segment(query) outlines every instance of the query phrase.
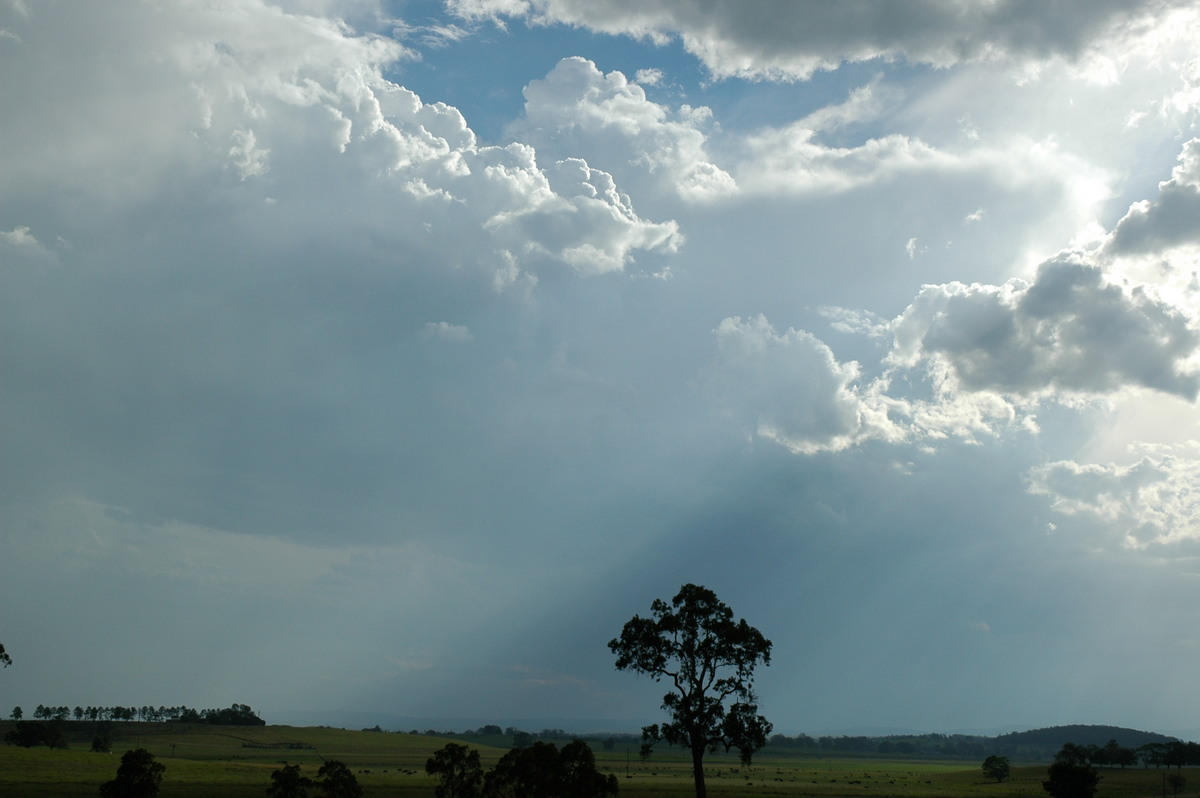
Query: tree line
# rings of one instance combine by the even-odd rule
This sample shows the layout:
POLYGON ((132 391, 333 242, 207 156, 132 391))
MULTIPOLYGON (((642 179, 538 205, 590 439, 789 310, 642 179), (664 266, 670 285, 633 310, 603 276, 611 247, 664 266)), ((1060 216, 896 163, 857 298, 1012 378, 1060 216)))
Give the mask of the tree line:
POLYGON ((855 735, 831 735, 811 736, 803 733, 795 736, 773 734, 767 742, 772 748, 790 748, 808 751, 817 751, 863 753, 876 753, 884 755, 923 755, 974 757, 983 755, 986 749, 982 738, 968 735, 948 735, 936 733, 921 735, 897 735, 882 737, 855 735))
MULTIPOLYGON (((256 726, 265 725, 265 721, 255 713, 249 705, 235 703, 231 707, 222 709, 195 709, 185 706, 171 707, 159 706, 125 707, 121 706, 101 707, 75 707, 38 705, 33 713, 33 719, 43 721, 57 720, 96 721, 159 722, 206 723, 217 725, 245 725, 256 726)), ((22 721, 24 714, 22 708, 18 706, 12 710, 11 717, 14 721, 22 721)))

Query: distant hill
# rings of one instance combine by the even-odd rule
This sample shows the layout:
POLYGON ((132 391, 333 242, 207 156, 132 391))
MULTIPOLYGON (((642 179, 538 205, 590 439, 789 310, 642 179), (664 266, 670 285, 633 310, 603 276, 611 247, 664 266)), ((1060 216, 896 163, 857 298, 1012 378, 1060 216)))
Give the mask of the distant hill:
POLYGON ((1121 748, 1134 750, 1148 743, 1168 743, 1179 739, 1162 734, 1106 725, 1066 725, 997 735, 979 734, 895 734, 825 735, 815 737, 803 734, 792 737, 780 734, 770 737, 768 755, 771 748, 781 752, 790 749, 857 755, 908 756, 973 759, 995 754, 1002 755, 1019 762, 1050 762, 1067 742, 1087 748, 1092 746, 1103 748, 1112 740, 1121 748))
POLYGON ((1000 735, 991 739, 990 744, 998 754, 1027 759, 1049 759, 1067 742, 1085 746, 1094 745, 1103 747, 1109 740, 1114 740, 1122 747, 1135 748, 1148 743, 1165 743, 1178 739, 1163 734, 1105 725, 1068 725, 1037 729, 1000 735))

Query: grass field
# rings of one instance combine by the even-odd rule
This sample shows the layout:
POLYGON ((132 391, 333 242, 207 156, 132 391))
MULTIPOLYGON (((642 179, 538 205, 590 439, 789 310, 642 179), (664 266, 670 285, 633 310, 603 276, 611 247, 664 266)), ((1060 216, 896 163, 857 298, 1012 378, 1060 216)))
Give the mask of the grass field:
MULTIPOLYGON (((283 761, 302 764, 304 774, 314 778, 323 760, 339 759, 352 768, 368 796, 432 797, 434 781, 423 772, 426 759, 449 740, 433 736, 351 731, 318 727, 218 727, 171 724, 118 724, 112 735, 114 754, 90 753, 91 723, 68 724, 71 748, 65 751, 0 745, 0 798, 95 798, 100 784, 114 776, 122 751, 141 746, 149 750, 166 768, 160 795, 164 798, 262 798, 272 773, 283 761)), ((867 758, 829 758, 765 749, 750 768, 742 767, 735 757, 715 755, 706 758, 709 794, 714 798, 744 796, 800 798, 804 796, 876 796, 900 798, 925 798, 1046 796, 1040 784, 1047 770, 1044 764, 1014 767, 1012 778, 1001 784, 983 779, 978 764, 968 762, 867 758)), ((607 752, 594 745, 600 769, 617 774, 625 798, 684 798, 692 793, 690 759, 682 752, 662 751, 645 762, 623 748, 607 752)), ((1103 770, 1099 798, 1146 798, 1163 795, 1165 770, 1103 770)), ((1180 796, 1200 796, 1200 771, 1182 771, 1189 784, 1180 796)), ((486 768, 504 753, 506 748, 476 745, 486 768)), ((0 734, 9 727, 0 722, 0 734)))

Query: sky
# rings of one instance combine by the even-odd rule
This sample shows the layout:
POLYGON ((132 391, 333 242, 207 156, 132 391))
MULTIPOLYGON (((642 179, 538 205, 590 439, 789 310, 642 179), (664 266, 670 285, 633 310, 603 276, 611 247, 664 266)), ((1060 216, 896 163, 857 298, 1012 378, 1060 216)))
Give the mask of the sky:
POLYGON ((1200 723, 1200 178, 1200 3, 1179 1, 759 0, 226 0, 0 0, 0 637, 14 663, 0 672, 0 706, 251 705, 270 722, 331 712, 511 723, 520 718, 628 730, 659 720, 663 684, 617 670, 607 645, 627 620, 690 582, 705 585, 774 643, 772 662, 756 674, 761 710, 780 732, 1013 730, 1082 722, 1185 734, 1200 723))

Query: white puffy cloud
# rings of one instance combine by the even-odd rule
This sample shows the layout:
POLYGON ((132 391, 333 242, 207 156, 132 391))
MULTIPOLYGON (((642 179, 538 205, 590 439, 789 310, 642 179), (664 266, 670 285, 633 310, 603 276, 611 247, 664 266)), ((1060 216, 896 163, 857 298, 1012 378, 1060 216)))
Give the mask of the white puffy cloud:
POLYGON ((828 346, 807 331, 791 329, 779 332, 761 314, 752 318, 728 317, 715 329, 717 352, 713 375, 735 413, 753 416, 756 434, 798 453, 841 450, 871 437, 898 441, 904 433, 888 419, 887 403, 877 392, 859 386, 860 371, 857 363, 839 363, 828 346))
POLYGON ((1179 446, 1145 455, 1131 465, 1081 463, 1071 460, 1056 461, 1031 469, 1028 475, 1029 492, 1050 497, 1052 509, 1061 514, 1089 519, 1121 538, 1127 547, 1144 548, 1150 545, 1200 541, 1200 458, 1196 457, 1198 446, 1193 441, 1191 447, 1179 446))
POLYGON ((0 254, 6 255, 5 261, 14 262, 21 260, 37 262, 44 262, 53 260, 56 256, 53 250, 49 249, 34 235, 29 227, 25 225, 19 225, 8 231, 0 230, 0 254))
POLYGON ((339 216, 352 226, 372 228, 404 251, 450 223, 470 232, 441 238, 445 263, 483 265, 486 271, 516 268, 530 273, 553 262, 590 274, 624 269, 639 250, 677 247, 677 224, 643 220, 605 174, 595 171, 563 195, 554 191, 534 149, 518 142, 505 147, 480 147, 461 113, 441 103, 424 103, 415 93, 382 77, 385 68, 411 56, 398 42, 371 34, 358 34, 338 19, 293 15, 259 0, 221 4, 186 2, 162 7, 126 2, 70 10, 49 4, 13 21, 23 40, 0 51, 6 73, 22 77, 0 86, 0 103, 32 110, 0 128, 0 210, 60 195, 104 197, 103 213, 114 213, 163 192, 258 218, 286 219, 289 234, 310 235, 339 216), (59 69, 73 69, 79 79, 57 80, 59 69), (231 178, 241 184, 240 191, 218 192, 231 178), (36 103, 37 96, 57 95, 56 103, 36 103), (94 35, 75 36, 80 28, 90 28, 94 35))
POLYGON ((744 156, 735 173, 739 184, 750 191, 819 193, 838 192, 928 170, 949 171, 961 163, 960 159, 911 136, 895 134, 872 138, 851 146, 834 146, 823 141, 823 133, 836 128, 842 121, 838 118, 820 112, 813 116, 779 128, 767 128, 747 135, 744 156))
POLYGON ((912 304, 893 323, 896 344, 889 358, 893 364, 912 367, 923 361, 953 390, 992 391, 1012 396, 1030 398, 1055 392, 1096 393, 1116 392, 1126 386, 1148 388, 1192 399, 1200 392, 1200 374, 1195 357, 1200 350, 1200 332, 1190 314, 1155 297, 1151 288, 1142 285, 1126 286, 1114 282, 1098 267, 1073 254, 1064 254, 1042 263, 1032 284, 1018 278, 1001 285, 951 283, 925 286, 912 304))
POLYGON ((777 0, 749 4, 733 0, 696 3, 689 0, 648 0, 634 4, 613 0, 448 0, 447 7, 465 19, 524 18, 536 24, 568 24, 606 33, 645 38, 662 43, 677 38, 717 76, 765 77, 783 79, 808 78, 816 71, 836 68, 840 63, 899 59, 945 67, 966 61, 996 61, 1011 55, 1037 59, 1083 57, 1122 37, 1137 34, 1171 10, 1190 5, 1184 0, 1162 0, 1138 4, 1107 0, 1079 0, 1047 6, 1007 0, 979 3, 968 0, 924 0, 882 7, 868 0, 844 0, 840 2, 777 0))
POLYGON ((545 78, 531 82, 524 90, 526 115, 508 128, 510 135, 535 145, 540 152, 557 153, 564 157, 581 155, 598 166, 617 175, 622 184, 658 194, 677 195, 687 201, 715 200, 737 190, 732 176, 711 161, 705 148, 706 136, 702 129, 711 115, 708 109, 684 106, 675 112, 648 100, 642 87, 617 71, 602 73, 593 62, 575 56, 561 60, 545 78))
POLYGON ((1103 177, 1093 166, 1048 142, 1017 137, 985 146, 940 146, 909 134, 891 133, 842 144, 829 143, 830 136, 843 122, 838 116, 820 112, 785 126, 764 128, 746 135, 738 163, 730 169, 743 193, 786 194, 825 196, 888 183, 906 185, 914 192, 922 191, 921 181, 938 177, 945 181, 972 180, 976 191, 1014 191, 1025 195, 1058 196, 1056 215, 1085 219, 1107 195, 1103 177))
MULTIPOLYGON (((919 380, 899 369, 887 370, 875 377, 866 376, 859 362, 840 362, 826 343, 807 331, 790 328, 779 333, 762 314, 750 318, 726 317, 716 330, 716 354, 709 375, 728 417, 736 424, 751 424, 755 435, 778 444, 797 454, 840 451, 875 440, 891 444, 910 443, 927 450, 951 439, 973 443, 1011 429, 1033 431, 1037 428, 1031 417, 1021 415, 1009 400, 997 392, 952 390, 944 384, 935 385, 932 395, 910 389, 919 380)), ((889 326, 841 309, 824 309, 822 314, 835 319, 835 327, 872 336, 887 334, 889 326)))
POLYGON ((425 339, 440 340, 458 344, 471 342, 474 337, 467 326, 454 324, 443 321, 426 323, 422 329, 422 335, 425 339))

